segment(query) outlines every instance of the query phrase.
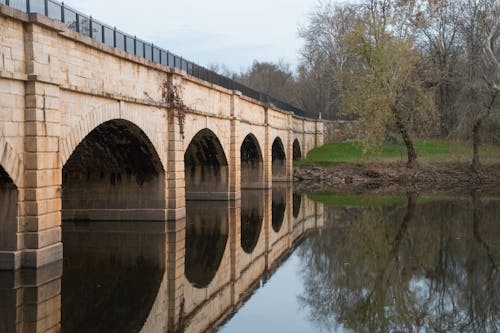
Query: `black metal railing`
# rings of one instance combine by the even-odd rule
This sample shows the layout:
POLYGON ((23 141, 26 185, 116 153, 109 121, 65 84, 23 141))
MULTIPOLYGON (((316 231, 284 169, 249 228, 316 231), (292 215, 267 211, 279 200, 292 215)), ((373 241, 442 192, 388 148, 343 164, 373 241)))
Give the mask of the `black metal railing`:
POLYGON ((262 102, 271 104, 283 110, 292 112, 297 115, 302 116, 307 116, 304 111, 285 102, 279 100, 261 92, 254 90, 238 82, 198 65, 159 47, 123 32, 113 27, 102 23, 82 13, 54 0, 0 0, 0 3, 17 9, 27 13, 38 13, 46 16, 52 19, 62 22, 70 29, 87 36, 97 41, 134 55, 166 66, 180 69, 197 78, 223 87, 232 90, 238 90, 244 95, 262 102))

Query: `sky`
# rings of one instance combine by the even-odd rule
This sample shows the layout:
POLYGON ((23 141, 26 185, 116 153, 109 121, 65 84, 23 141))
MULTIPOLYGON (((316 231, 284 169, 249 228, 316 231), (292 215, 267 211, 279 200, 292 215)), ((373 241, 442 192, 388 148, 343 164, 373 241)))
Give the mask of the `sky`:
POLYGON ((105 0, 65 0, 66 4, 96 19, 161 47, 205 67, 215 64, 222 65, 235 72, 245 71, 255 60, 276 62, 280 59, 294 67, 299 63, 299 52, 303 42, 298 35, 299 26, 307 24, 309 14, 318 4, 318 0, 213 0, 209 1, 199 0, 105 0))

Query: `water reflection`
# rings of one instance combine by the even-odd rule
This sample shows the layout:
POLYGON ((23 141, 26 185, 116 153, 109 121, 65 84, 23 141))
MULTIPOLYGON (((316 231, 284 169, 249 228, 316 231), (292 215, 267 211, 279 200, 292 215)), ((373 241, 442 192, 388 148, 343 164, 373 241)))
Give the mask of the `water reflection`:
POLYGON ((287 189, 286 184, 278 183, 273 183, 272 196, 272 227, 275 232, 279 232, 283 223, 285 214, 287 197, 287 189))
POLYGON ((497 267, 500 261, 500 201, 481 200, 479 192, 473 191, 470 198, 448 200, 432 197, 418 199, 414 193, 408 194, 406 207, 399 206, 357 209, 331 208, 337 219, 329 221, 328 229, 307 239, 299 251, 303 266, 304 290, 299 302, 308 309, 310 319, 324 331, 334 331, 339 328, 355 331, 463 331, 492 332, 500 330, 500 278, 497 267))
POLYGON ((59 331, 61 318, 61 286, 62 262, 57 262, 38 269, 25 269, 17 271, 0 271, 0 332, 4 333, 25 332, 29 333, 34 332, 55 332, 59 331))
POLYGON ((0 272, 0 333, 24 332, 200 332, 214 329, 244 304, 255 289, 262 285, 307 233, 322 226, 322 207, 302 197, 298 218, 292 219, 292 195, 289 188, 284 187, 276 191, 281 206, 280 233, 273 231, 273 193, 269 190, 254 190, 242 192, 242 201, 187 202, 186 219, 166 222, 120 221, 88 221, 64 222, 62 227, 64 252, 64 262, 34 270, 0 272))
POLYGON ((262 227, 264 214, 264 191, 260 190, 242 190, 241 197, 241 248, 247 253, 252 253, 258 242, 262 227))
POLYGON ((293 205, 293 217, 296 218, 298 217, 300 211, 302 199, 302 195, 298 193, 293 193, 292 203, 293 205))
POLYGON ((218 270, 225 251, 229 233, 228 219, 229 209, 227 201, 186 201, 186 220, 185 273, 187 278, 195 287, 204 288, 208 286, 214 277, 218 270))
POLYGON ((165 224, 158 222, 101 222, 90 223, 63 223, 64 263, 62 281, 62 331, 70 332, 139 332, 148 316, 156 297, 164 273, 166 253, 166 241, 165 224))

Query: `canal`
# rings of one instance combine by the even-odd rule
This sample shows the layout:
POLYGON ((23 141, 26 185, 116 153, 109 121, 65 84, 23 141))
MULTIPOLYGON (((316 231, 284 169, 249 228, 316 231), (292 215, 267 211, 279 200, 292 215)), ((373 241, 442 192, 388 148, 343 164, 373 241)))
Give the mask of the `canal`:
POLYGON ((327 332, 444 331, 495 332, 500 330, 500 196, 476 191, 453 195, 409 193, 405 195, 296 194, 290 187, 282 186, 269 191, 251 190, 243 191, 241 201, 187 201, 186 220, 176 222, 120 221, 68 221, 63 224, 64 261, 35 270, 0 272, 0 332, 159 332, 168 330, 182 332, 327 332))

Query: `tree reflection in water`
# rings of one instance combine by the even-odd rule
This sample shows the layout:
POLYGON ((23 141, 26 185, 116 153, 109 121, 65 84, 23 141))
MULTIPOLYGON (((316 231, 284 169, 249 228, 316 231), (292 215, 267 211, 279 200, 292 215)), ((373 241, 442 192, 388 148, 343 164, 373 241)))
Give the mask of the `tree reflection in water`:
POLYGON ((355 331, 383 332, 388 331, 458 331, 495 332, 500 330, 500 279, 497 267, 500 261, 500 202, 492 200, 483 204, 479 191, 472 191, 471 200, 436 201, 417 203, 416 194, 407 194, 407 207, 394 207, 354 209, 343 208, 335 215, 343 215, 338 221, 331 221, 324 231, 307 238, 299 251, 305 288, 298 302, 308 308, 310 318, 324 331, 334 331, 340 327, 355 331))

